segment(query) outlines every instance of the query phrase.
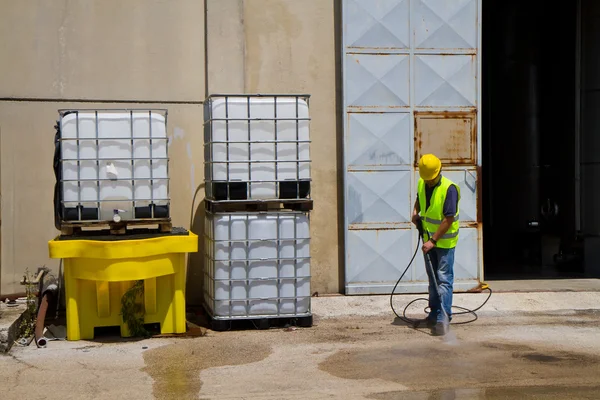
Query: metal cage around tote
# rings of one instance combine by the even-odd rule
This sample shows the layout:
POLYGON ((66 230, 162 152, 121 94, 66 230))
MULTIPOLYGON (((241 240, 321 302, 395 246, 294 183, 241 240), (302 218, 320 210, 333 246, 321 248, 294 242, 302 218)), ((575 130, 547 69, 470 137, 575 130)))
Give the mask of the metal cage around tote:
POLYGON ((294 211, 282 211, 280 212, 257 212, 207 213, 205 219, 205 233, 204 294, 204 301, 208 311, 214 320, 228 320, 311 316, 310 231, 309 213, 294 211))
POLYGON ((204 135, 206 198, 212 201, 281 200, 292 199, 310 199, 311 177, 309 95, 248 95, 210 95, 205 102, 205 114, 204 135))
POLYGON ((169 175, 168 164, 167 110, 161 109, 69 109, 59 111, 60 118, 56 127, 54 167, 56 176, 55 207, 57 222, 78 223, 111 222, 117 214, 122 221, 166 220, 170 219, 169 175))

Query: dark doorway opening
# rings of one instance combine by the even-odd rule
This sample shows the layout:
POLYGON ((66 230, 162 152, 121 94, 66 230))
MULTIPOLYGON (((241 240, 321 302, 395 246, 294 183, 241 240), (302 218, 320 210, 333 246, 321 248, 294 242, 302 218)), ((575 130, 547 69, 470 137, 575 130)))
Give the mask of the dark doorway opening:
POLYGON ((561 3, 561 7, 549 7, 547 2, 539 0, 533 1, 504 0, 483 2, 482 91, 483 120, 482 131, 484 265, 485 279, 529 279, 559 277, 570 278, 587 276, 584 266, 578 208, 580 203, 576 178, 580 161, 578 157, 579 86, 578 81, 580 42, 577 1, 561 3))

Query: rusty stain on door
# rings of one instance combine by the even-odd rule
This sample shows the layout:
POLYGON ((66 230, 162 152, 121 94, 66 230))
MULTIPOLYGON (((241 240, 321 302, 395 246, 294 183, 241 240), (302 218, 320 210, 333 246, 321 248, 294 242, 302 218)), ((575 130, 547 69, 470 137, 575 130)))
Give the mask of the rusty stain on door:
POLYGON ((414 117, 415 127, 415 144, 414 148, 415 156, 415 166, 419 165, 418 161, 423 154, 434 153, 445 164, 476 165, 477 144, 476 111, 443 111, 439 112, 427 111, 416 112, 414 117))

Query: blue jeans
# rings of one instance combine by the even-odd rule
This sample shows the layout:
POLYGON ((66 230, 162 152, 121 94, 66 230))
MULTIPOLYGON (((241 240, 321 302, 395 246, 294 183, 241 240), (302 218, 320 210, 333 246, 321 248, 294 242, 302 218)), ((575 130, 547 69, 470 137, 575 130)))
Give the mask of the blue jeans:
MULTIPOLYGON (((454 260, 455 248, 449 249, 444 249, 435 247, 428 252, 438 285, 443 307, 448 317, 448 323, 452 317, 451 312, 453 292, 454 274, 453 268, 454 264, 454 260)), ((440 306, 440 300, 438 297, 434 281, 431 276, 429 268, 425 267, 429 278, 429 301, 430 313, 428 318, 437 322, 444 322, 444 316, 440 306)))

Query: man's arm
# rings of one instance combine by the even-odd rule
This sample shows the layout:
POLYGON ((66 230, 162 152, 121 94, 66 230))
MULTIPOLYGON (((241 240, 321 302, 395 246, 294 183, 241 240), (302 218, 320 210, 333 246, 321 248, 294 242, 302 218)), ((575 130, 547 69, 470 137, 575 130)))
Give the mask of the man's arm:
POLYGON ((417 225, 417 221, 419 218, 420 207, 419 202, 418 195, 415 202, 413 210, 412 219, 413 224, 417 225))
POLYGON ((437 241, 445 234, 450 227, 454 221, 456 213, 458 202, 458 193, 456 187, 452 184, 448 189, 444 204, 443 210, 444 218, 441 223, 437 230, 433 235, 433 239, 437 241))

